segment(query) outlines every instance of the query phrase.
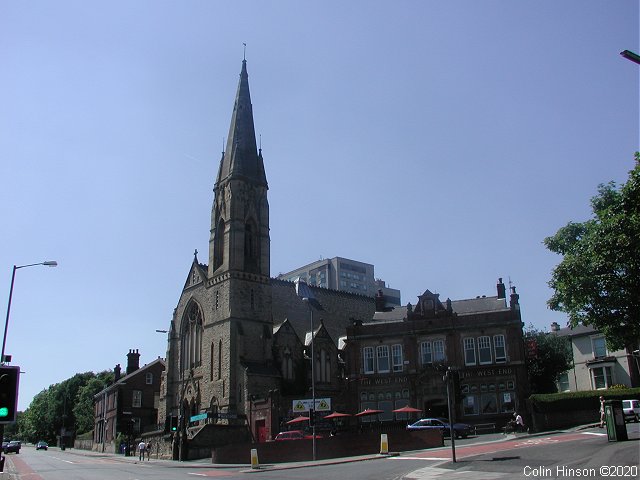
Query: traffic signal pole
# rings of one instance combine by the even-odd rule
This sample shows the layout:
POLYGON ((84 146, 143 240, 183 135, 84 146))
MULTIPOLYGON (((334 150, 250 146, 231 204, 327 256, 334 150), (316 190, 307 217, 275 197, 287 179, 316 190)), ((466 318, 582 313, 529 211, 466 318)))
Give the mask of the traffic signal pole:
POLYGON ((450 434, 451 441, 452 455, 452 461, 456 464, 455 439, 455 434, 453 424, 451 401, 452 394, 451 391, 451 384, 453 380, 453 370, 449 366, 443 378, 446 384, 447 398, 448 413, 450 434))

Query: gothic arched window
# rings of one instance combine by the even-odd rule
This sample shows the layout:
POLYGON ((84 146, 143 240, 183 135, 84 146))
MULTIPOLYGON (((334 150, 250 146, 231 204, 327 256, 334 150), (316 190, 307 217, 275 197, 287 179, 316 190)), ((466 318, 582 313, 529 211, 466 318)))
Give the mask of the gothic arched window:
POLYGON ((201 361, 201 349, 203 325, 203 318, 201 310, 199 306, 196 302, 191 302, 186 309, 182 324, 182 347, 181 351, 182 369, 185 370, 194 367, 199 366, 201 361))
POLYGON ((224 219, 220 218, 216 227, 214 241, 214 258, 213 260, 215 270, 222 265, 224 260, 224 232, 225 226, 224 219))

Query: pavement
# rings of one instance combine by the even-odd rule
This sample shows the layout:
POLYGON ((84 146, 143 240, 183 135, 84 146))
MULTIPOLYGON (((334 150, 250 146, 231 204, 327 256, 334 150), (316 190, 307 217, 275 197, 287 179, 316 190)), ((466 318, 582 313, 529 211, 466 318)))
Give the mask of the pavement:
MULTIPOLYGON (((391 452, 387 454, 375 454, 308 461, 266 464, 261 464, 256 468, 251 468, 251 464, 214 464, 208 459, 185 461, 178 461, 161 459, 139 460, 137 455, 128 457, 118 454, 106 453, 75 449, 67 449, 66 454, 105 458, 110 458, 114 460, 133 464, 146 463, 160 464, 167 468, 187 468, 192 469, 196 468, 219 469, 239 469, 246 473, 256 473, 267 470, 271 471, 303 468, 326 465, 332 465, 372 460, 397 456, 410 456, 418 452, 416 451, 391 452)), ((560 433, 571 432, 597 427, 599 424, 588 424, 564 430, 549 431, 536 433, 512 433, 508 434, 498 433, 480 435, 465 442, 460 445, 481 445, 500 442, 517 438, 529 438, 539 436, 547 436, 560 433)), ((411 478, 444 478, 444 475, 452 473, 450 469, 438 468, 437 465, 427 467, 416 472, 417 477, 412 474, 411 478)), ((447 445, 428 450, 434 452, 451 449, 449 440, 447 445)), ((474 479, 482 480, 482 476, 474 476, 474 479)))

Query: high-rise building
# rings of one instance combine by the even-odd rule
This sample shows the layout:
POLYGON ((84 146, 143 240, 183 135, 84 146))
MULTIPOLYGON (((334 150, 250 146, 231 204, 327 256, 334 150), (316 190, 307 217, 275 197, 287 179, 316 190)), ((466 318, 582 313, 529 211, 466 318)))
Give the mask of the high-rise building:
POLYGON ((342 257, 334 257, 329 259, 322 259, 295 269, 289 272, 279 274, 277 278, 282 280, 295 281, 298 277, 311 285, 374 297, 381 290, 384 295, 386 303, 390 306, 400 305, 400 290, 388 288, 383 280, 375 279, 374 265, 342 257))

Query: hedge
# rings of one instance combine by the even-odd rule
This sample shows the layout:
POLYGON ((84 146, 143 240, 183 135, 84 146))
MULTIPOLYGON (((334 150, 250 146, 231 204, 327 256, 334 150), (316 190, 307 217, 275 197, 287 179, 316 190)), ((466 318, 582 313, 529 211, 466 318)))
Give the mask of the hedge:
POLYGON ((615 400, 640 399, 640 388, 613 388, 606 390, 596 390, 547 394, 534 394, 529 397, 530 404, 535 412, 541 413, 545 413, 580 410, 599 409, 599 396, 604 396, 605 400, 615 400))

